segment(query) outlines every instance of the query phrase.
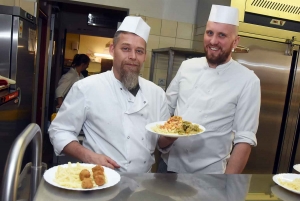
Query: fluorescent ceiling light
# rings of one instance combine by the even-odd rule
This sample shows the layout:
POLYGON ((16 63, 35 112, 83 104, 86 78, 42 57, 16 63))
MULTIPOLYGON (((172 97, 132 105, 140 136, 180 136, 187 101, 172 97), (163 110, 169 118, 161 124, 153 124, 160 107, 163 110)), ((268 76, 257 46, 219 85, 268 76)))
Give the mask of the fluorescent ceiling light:
POLYGON ((98 53, 94 53, 94 56, 101 57, 109 59, 113 59, 113 57, 109 54, 98 53))

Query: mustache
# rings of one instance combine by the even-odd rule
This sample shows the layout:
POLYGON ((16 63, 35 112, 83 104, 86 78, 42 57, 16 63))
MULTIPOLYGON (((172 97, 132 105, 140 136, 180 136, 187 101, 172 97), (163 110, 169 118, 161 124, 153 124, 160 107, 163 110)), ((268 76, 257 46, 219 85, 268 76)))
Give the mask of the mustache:
POLYGON ((213 48, 222 49, 220 46, 216 45, 206 45, 207 48, 213 48))
POLYGON ((123 64, 127 65, 138 66, 140 66, 140 63, 138 62, 126 62, 123 64))

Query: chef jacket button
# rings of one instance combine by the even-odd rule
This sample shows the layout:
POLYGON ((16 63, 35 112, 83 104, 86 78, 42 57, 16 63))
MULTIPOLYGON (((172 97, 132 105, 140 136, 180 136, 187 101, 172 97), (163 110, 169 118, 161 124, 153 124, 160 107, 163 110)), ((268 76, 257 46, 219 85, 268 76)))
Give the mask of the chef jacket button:
POLYGON ((146 101, 144 101, 144 104, 146 104, 146 101))
POLYGON ((119 89, 122 90, 122 88, 119 89))
POLYGON ((144 138, 141 139, 144 140, 144 138))
POLYGON ((129 139, 131 137, 129 136, 126 138, 129 139))
POLYGON ((144 165, 146 162, 147 161, 144 161, 144 165))
POLYGON ((129 161, 129 165, 131 162, 132 161, 129 161))
POLYGON ((140 115, 143 116, 143 114, 140 115))

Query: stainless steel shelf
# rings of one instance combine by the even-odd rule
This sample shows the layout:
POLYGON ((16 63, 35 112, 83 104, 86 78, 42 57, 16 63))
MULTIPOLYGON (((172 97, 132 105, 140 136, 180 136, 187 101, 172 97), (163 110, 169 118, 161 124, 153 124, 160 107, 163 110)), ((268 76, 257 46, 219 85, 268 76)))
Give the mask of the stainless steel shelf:
POLYGON ((195 57, 200 57, 204 56, 204 53, 202 52, 191 49, 185 48, 168 47, 168 48, 153 49, 152 52, 151 64, 150 69, 150 73, 149 80, 153 82, 154 80, 154 75, 155 65, 158 53, 159 54, 169 55, 168 56, 168 63, 167 72, 165 90, 168 87, 172 79, 172 75, 174 62, 174 58, 177 56, 184 56, 186 60, 187 59, 195 57))

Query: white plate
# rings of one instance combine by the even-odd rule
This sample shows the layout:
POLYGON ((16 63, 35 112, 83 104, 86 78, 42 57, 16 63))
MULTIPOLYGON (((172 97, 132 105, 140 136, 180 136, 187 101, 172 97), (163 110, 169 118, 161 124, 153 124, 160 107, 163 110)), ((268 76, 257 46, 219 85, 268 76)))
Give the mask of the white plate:
MULTIPOLYGON (((86 191, 97 190, 107 188, 116 185, 120 180, 120 174, 115 171, 109 168, 103 166, 104 170, 104 173, 106 177, 107 182, 102 186, 98 186, 90 189, 76 188, 70 188, 62 186, 54 182, 55 174, 57 170, 58 166, 56 166, 49 169, 45 172, 43 176, 45 180, 46 181, 50 184, 57 187, 70 190, 82 191, 86 191)), ((80 163, 81 166, 92 167, 96 166, 94 164, 90 164, 80 163)), ((69 165, 67 164, 65 164, 60 166, 64 167, 66 167, 69 165)), ((77 164, 73 163, 72 166, 74 166, 77 164)))
POLYGON ((297 164, 292 167, 297 171, 300 172, 300 164, 297 164))
POLYGON ((203 132, 195 133, 196 134, 181 135, 173 133, 165 134, 167 133, 158 133, 154 131, 153 130, 152 128, 158 125, 162 125, 167 121, 161 121, 152 123, 146 125, 146 129, 151 132, 157 134, 168 137, 172 137, 176 138, 181 137, 185 137, 197 135, 202 133, 205 132, 206 129, 202 126, 198 124, 194 123, 192 124, 197 125, 198 125, 202 131, 203 132))
POLYGON ((286 189, 295 193, 300 194, 300 191, 295 190, 285 186, 280 183, 279 178, 282 181, 292 182, 294 179, 299 178, 300 178, 300 174, 286 173, 284 174, 278 174, 273 176, 273 181, 280 186, 286 189))
POLYGON ((275 185, 271 187, 271 192, 277 197, 284 201, 299 201, 299 195, 282 188, 283 187, 277 186, 279 185, 275 185))

